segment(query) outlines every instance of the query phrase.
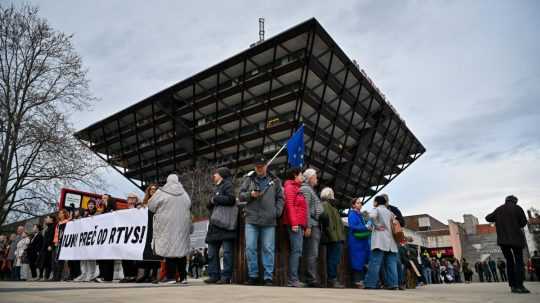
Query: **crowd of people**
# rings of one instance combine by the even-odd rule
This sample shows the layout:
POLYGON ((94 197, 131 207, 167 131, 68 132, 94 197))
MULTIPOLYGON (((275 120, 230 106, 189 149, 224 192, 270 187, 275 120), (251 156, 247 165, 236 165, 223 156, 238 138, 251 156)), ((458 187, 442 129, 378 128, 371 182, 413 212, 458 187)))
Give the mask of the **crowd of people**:
MULTIPOLYGON (((351 285, 357 288, 397 290, 438 283, 470 283, 475 271, 481 282, 509 281, 512 291, 524 288, 521 281, 516 281, 515 268, 526 266, 516 258, 510 265, 501 259, 477 262, 472 266, 464 259, 433 257, 426 251, 419 251, 402 232, 406 222, 397 206, 391 204, 387 194, 375 196, 372 209, 366 210, 361 198, 352 199, 344 221, 338 209, 333 188, 325 187, 319 193, 317 171, 311 168, 304 170, 292 168, 287 171, 284 183, 267 169, 266 159, 260 158, 255 163, 253 171, 244 176, 237 196, 234 192, 231 172, 225 167, 217 169, 211 177, 216 189, 207 203, 209 211, 209 224, 206 238, 207 248, 204 252, 190 249, 191 217, 191 200, 176 174, 169 175, 165 184, 160 187, 156 184, 149 185, 141 202, 135 193, 127 196, 128 208, 148 208, 149 214, 147 245, 143 261, 122 260, 123 277, 120 282, 187 283, 187 264, 189 260, 189 273, 196 278, 202 277, 203 266, 207 265, 207 284, 231 284, 234 270, 234 249, 238 234, 238 206, 243 205, 242 213, 245 219, 245 253, 247 264, 247 285, 274 285, 274 270, 276 226, 281 224, 286 227, 290 249, 288 261, 287 287, 321 287, 323 278, 319 276, 320 248, 324 246, 327 288, 344 288, 338 277, 338 270, 345 246, 348 250, 351 285), (299 273, 301 259, 305 264, 305 273, 299 273), (259 272, 259 259, 263 270, 259 272), (158 275, 160 268, 164 275, 158 275)), ((61 209, 56 216, 47 216, 42 225, 35 224, 31 233, 26 233, 21 225, 11 237, 2 236, 0 240, 2 261, 0 278, 14 280, 83 281, 109 282, 113 281, 115 260, 103 260, 63 261, 58 259, 59 243, 67 221, 117 211, 116 202, 107 193, 98 200, 90 200, 85 209, 61 209)), ((508 262, 508 249, 516 256, 521 243, 509 238, 510 231, 502 226, 509 220, 496 212, 485 217, 487 221, 496 222, 499 243, 508 262)), ((538 276, 538 255, 536 251, 531 264, 538 276)), ((506 210, 506 215, 515 215, 515 210, 506 210)))

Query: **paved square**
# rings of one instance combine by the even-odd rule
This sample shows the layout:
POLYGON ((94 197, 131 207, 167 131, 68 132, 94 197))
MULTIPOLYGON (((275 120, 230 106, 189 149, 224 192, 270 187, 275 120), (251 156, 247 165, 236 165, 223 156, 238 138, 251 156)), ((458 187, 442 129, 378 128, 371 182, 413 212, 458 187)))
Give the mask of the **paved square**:
POLYGON ((540 283, 534 282, 525 284, 532 293, 526 295, 510 294, 509 289, 505 283, 478 283, 468 284, 434 285, 419 288, 415 290, 399 291, 343 289, 299 289, 275 287, 252 287, 237 285, 220 286, 214 285, 206 285, 199 280, 189 282, 190 286, 170 285, 112 284, 58 282, 0 282, 0 303, 22 302, 26 303, 59 302, 93 303, 120 302, 152 302, 156 303, 167 302, 225 303, 229 302, 240 303, 268 302, 285 303, 346 302, 452 302, 510 302, 514 303, 529 302, 540 302, 540 283))

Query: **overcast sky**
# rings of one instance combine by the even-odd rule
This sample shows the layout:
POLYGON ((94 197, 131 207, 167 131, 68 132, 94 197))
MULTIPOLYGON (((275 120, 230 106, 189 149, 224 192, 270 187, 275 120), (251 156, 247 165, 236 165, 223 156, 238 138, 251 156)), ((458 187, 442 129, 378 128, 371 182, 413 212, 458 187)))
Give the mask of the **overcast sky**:
MULTIPOLYGON (((76 1, 43 0, 34 2, 55 29, 74 34, 74 44, 88 69, 93 94, 101 100, 92 111, 73 116, 72 121, 78 130, 245 49, 258 38, 258 17, 265 17, 267 38, 312 17, 316 17, 351 59, 355 59, 387 96, 428 151, 385 189, 391 199, 407 215, 428 213, 445 222, 449 219, 462 221, 462 213, 472 213, 481 219, 512 193, 519 197, 521 205, 540 207, 540 17, 540 1, 293 1, 222 1, 190 3, 179 1, 76 1)), ((112 170, 105 174, 111 184, 110 193, 122 196, 136 188, 112 170)))

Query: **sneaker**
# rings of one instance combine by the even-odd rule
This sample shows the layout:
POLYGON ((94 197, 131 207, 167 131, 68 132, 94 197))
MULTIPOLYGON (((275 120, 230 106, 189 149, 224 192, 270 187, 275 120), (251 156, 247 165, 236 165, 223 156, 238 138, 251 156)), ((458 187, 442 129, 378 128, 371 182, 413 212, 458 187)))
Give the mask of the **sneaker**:
POLYGON ((310 283, 305 283, 303 286, 303 287, 308 288, 319 288, 321 287, 319 283, 317 282, 308 282, 310 283))
POLYGON ((77 277, 74 280, 73 278, 73 282, 81 282, 85 280, 86 278, 84 274, 81 274, 81 275, 77 277))
POLYGON ((328 288, 336 288, 340 289, 344 288, 344 285, 343 285, 337 281, 335 280, 329 280, 327 284, 328 288))
POLYGON ((301 288, 300 287, 302 286, 299 281, 291 282, 290 281, 287 283, 287 287, 301 288))
POLYGON ((264 282, 264 286, 271 287, 269 286, 274 286, 273 283, 274 282, 270 279, 265 279, 264 282))
POLYGON ((166 279, 164 280, 159 282, 159 284, 176 284, 177 281, 174 279, 166 279))
POLYGON ((119 283, 131 283, 135 282, 136 278, 132 277, 125 277, 125 278, 119 281, 119 283))
POLYGON ((229 279, 221 279, 217 281, 216 284, 220 285, 227 284, 231 284, 231 280, 229 279))
POLYGON ((107 281, 102 278, 99 278, 99 277, 95 279, 95 282, 100 283, 112 283, 112 281, 107 281))
POLYGON ((531 292, 527 289, 523 287, 519 288, 512 288, 511 291, 513 293, 519 293, 524 294, 529 293, 531 292))
POLYGON ((248 280, 243 284, 251 286, 256 286, 258 283, 256 278, 248 278, 248 280))
POLYGON ((207 284, 219 284, 217 283, 221 280, 214 278, 207 278, 209 279, 205 279, 203 282, 207 284))
POLYGON ((180 284, 183 285, 188 285, 188 280, 186 279, 176 282, 180 284))

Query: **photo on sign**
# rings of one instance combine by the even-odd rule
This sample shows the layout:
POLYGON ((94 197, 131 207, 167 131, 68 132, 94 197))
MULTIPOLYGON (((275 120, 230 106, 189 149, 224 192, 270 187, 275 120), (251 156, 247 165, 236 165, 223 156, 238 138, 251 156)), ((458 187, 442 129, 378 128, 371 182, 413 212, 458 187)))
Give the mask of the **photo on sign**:
POLYGON ((79 208, 81 207, 81 196, 77 194, 67 193, 66 192, 65 203, 64 205, 68 207, 79 208))

